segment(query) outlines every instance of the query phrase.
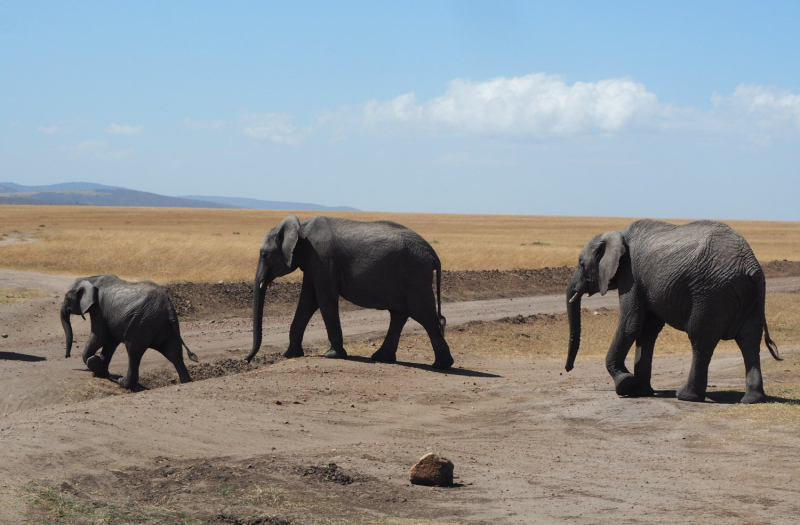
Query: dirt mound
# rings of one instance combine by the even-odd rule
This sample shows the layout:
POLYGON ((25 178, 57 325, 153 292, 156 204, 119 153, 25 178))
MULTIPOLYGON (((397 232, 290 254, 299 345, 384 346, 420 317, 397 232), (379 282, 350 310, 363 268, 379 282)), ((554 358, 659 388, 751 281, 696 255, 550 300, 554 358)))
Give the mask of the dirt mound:
POLYGON ((164 524, 193 523, 249 525, 289 525, 299 523, 374 523, 374 515, 389 515, 416 521, 442 517, 452 511, 434 509, 431 505, 434 496, 363 475, 345 472, 334 463, 321 467, 298 467, 295 459, 274 454, 241 460, 224 457, 191 460, 157 457, 140 466, 102 470, 95 473, 74 475, 60 481, 43 480, 27 485, 28 518, 38 523, 143 523, 164 524), (320 491, 319 481, 330 482, 320 491))
MULTIPOLYGON (((186 365, 193 381, 198 381, 240 373, 256 369, 273 364, 278 361, 284 359, 279 352, 262 352, 249 363, 243 359, 223 358, 206 363, 190 364, 186 365)), ((149 390, 177 384, 178 379, 174 369, 166 366, 164 369, 141 375, 140 384, 149 390)))
MULTIPOLYGON (((506 271, 493 270, 479 271, 444 271, 442 277, 442 299, 446 302, 541 295, 563 292, 574 270, 571 266, 558 268, 522 269, 506 271)), ((248 317, 252 314, 252 283, 242 282, 211 283, 187 282, 169 283, 165 287, 179 315, 189 319, 198 319, 241 316, 248 317)), ((299 298, 301 283, 277 280, 269 285, 264 312, 266 316, 280 315, 294 310, 299 298)), ((344 311, 359 308, 341 298, 340 309, 344 311)))
MULTIPOLYGON (((442 271, 442 300, 446 302, 534 296, 563 293, 574 271, 574 267, 565 266, 549 268, 533 269, 462 271, 442 271)), ((226 317, 249 317, 252 313, 252 283, 243 281, 222 283, 179 282, 167 284, 165 287, 179 315, 189 320, 226 317)), ((278 280, 270 284, 264 310, 266 316, 281 315, 294 310, 299 298, 301 283, 278 280)), ((800 276, 800 261, 773 261, 762 265, 767 278, 800 276)), ((343 311, 358 309, 355 305, 341 298, 339 307, 343 311)))
POLYGON ((773 261, 763 264, 762 267, 767 278, 800 276, 800 261, 793 261, 784 260, 780 261, 773 261))

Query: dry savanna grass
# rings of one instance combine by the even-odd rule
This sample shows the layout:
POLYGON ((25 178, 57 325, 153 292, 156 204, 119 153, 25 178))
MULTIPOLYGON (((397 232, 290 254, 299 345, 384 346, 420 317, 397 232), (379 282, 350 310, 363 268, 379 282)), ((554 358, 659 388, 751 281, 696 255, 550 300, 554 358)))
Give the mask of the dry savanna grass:
MULTIPOLYGON (((256 210, 39 206, 5 206, 0 205, 0 264, 6 268, 51 273, 78 275, 113 273, 129 279, 150 279, 161 283, 178 280, 206 281, 251 279, 255 268, 258 249, 264 234, 287 216, 295 213, 302 221, 318 214, 310 211, 270 211, 256 210), (31 233, 37 242, 1 242, 13 236, 19 238, 31 233)), ((361 220, 392 220, 414 229, 430 242, 440 256, 444 268, 450 270, 471 270, 551 267, 576 264, 578 253, 587 240, 598 233, 622 228, 634 220, 630 218, 554 217, 496 215, 416 214, 365 212, 324 212, 329 215, 361 220)), ((800 260, 800 222, 729 221, 730 225, 746 237, 760 260, 800 260)))

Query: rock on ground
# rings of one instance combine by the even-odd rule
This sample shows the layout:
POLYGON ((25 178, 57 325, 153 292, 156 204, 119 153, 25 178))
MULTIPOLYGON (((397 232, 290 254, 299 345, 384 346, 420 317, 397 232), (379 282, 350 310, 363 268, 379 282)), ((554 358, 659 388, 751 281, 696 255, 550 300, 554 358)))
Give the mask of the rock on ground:
POLYGON ((450 461, 438 454, 428 453, 420 459, 418 463, 412 467, 410 474, 410 482, 415 485, 438 486, 451 486, 453 482, 454 464, 450 461))

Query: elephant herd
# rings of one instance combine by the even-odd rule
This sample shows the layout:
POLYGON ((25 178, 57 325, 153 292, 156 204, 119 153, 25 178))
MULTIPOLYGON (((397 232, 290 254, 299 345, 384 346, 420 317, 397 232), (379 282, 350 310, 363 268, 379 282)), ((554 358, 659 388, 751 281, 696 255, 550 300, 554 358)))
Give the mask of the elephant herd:
MULTIPOLYGON (((618 289, 620 309, 618 326, 606 358, 606 368, 614 380, 618 396, 654 396, 651 380, 653 349, 660 330, 667 324, 688 334, 692 349, 692 362, 688 380, 676 393, 680 400, 704 401, 711 357, 720 340, 735 340, 742 353, 746 370, 746 392, 741 402, 752 403, 766 399, 760 368, 760 348, 762 336, 773 358, 780 359, 768 332, 765 314, 765 276, 747 241, 727 225, 712 221, 698 221, 678 226, 654 220, 639 220, 621 230, 604 233, 591 239, 580 253, 578 266, 565 291, 570 332, 566 370, 572 370, 580 345, 581 297, 618 289), (625 366, 625 358, 634 342, 636 349, 633 374, 625 366)), ((371 359, 394 364, 402 329, 410 317, 426 330, 434 351, 433 367, 444 370, 453 366, 453 358, 444 336, 446 320, 441 311, 441 262, 432 247, 420 235, 401 225, 387 221, 365 222, 321 216, 302 221, 291 215, 266 234, 260 248, 253 290, 253 347, 246 359, 250 361, 261 347, 263 310, 267 286, 275 279, 300 269, 304 272, 300 296, 289 334, 289 346, 283 354, 287 358, 303 356, 303 335, 312 315, 319 309, 324 321, 331 346, 324 357, 346 358, 339 315, 339 297, 366 308, 390 311, 388 334, 371 359), (435 293, 431 287, 435 272, 435 293)), ((152 282, 128 282, 110 274, 77 279, 66 292, 60 313, 66 337, 66 354, 69 358, 73 339, 70 316, 90 314, 92 331, 83 351, 83 361, 96 377, 107 377, 110 359, 121 342, 126 346, 129 362, 127 373, 118 384, 131 390, 138 384, 140 358, 149 347, 158 350, 174 365, 182 383, 192 380, 183 361, 183 348, 191 360, 198 361, 181 337, 176 311, 164 289, 152 282)))

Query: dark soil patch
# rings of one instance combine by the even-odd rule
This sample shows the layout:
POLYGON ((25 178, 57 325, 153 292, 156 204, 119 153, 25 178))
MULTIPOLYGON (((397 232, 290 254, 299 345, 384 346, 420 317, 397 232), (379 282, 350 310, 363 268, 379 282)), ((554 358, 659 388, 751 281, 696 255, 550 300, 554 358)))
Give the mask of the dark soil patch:
MULTIPOLYGON (((193 382, 250 371, 273 364, 278 361, 285 359, 279 352, 262 352, 249 363, 243 359, 225 358, 215 360, 207 363, 203 362, 196 364, 186 364, 193 382)), ((160 370, 142 375, 139 383, 147 389, 153 389, 178 384, 178 379, 175 370, 171 367, 166 367, 160 370)))
POLYGON ((310 466, 298 468, 295 470, 303 476, 325 482, 331 482, 343 485, 348 485, 356 482, 365 481, 369 478, 356 474, 350 474, 341 469, 336 463, 328 463, 330 464, 319 466, 310 466))

